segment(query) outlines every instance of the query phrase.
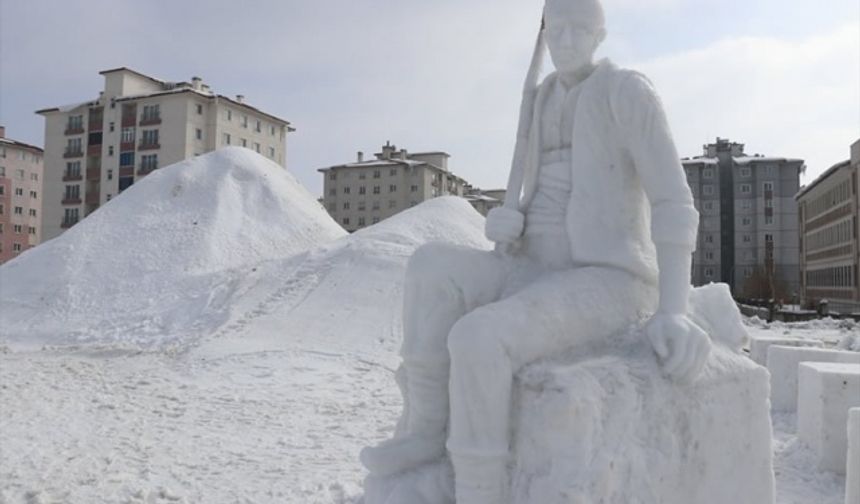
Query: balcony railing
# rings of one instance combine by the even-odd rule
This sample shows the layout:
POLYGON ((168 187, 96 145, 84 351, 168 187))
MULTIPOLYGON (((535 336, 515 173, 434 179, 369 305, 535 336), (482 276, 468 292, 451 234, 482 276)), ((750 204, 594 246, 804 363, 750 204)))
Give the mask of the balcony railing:
POLYGON ((136 125, 137 117, 136 115, 127 115, 129 116, 124 115, 121 120, 121 126, 124 127, 132 127, 136 125))
POLYGON ((87 180, 99 180, 101 177, 101 172, 100 168, 88 168, 86 171, 86 176, 87 180))
POLYGON ((78 219, 68 219, 64 218, 61 223, 61 228, 66 229, 70 228, 78 222, 78 219))
POLYGON ((64 134, 67 135, 72 135, 81 134, 85 132, 85 131, 82 125, 78 126, 73 126, 69 125, 65 130, 64 134))
POLYGON ((63 178, 62 177, 63 182, 77 181, 81 181, 82 180, 82 176, 80 172, 70 173, 66 172, 68 173, 64 173, 63 178))
POLYGON ((134 151, 135 149, 135 143, 132 139, 132 141, 125 142, 127 141, 122 141, 120 144, 120 152, 127 152, 134 151))
POLYGON ((72 158, 83 157, 83 151, 80 149, 73 150, 65 149, 63 157, 67 159, 72 158))
POLYGON ((140 175, 146 175, 157 169, 157 166, 142 166, 138 169, 137 174, 140 175))
POLYGON ((66 197, 62 200, 62 204, 65 205, 76 205, 81 204, 82 201, 79 195, 76 197, 66 197))
POLYGON ((139 126, 143 126, 156 125, 161 124, 161 116, 155 116, 147 117, 145 116, 141 118, 139 126))
POLYGON ((85 197, 85 201, 87 205, 99 205, 100 201, 100 194, 97 192, 88 192, 85 197))
POLYGON ((141 142, 138 147, 138 150, 151 150, 160 149, 160 143, 145 143, 141 142))
POLYGON ((124 177, 133 176, 134 174, 134 167, 132 166, 129 166, 125 167, 120 167, 119 170, 119 175, 120 177, 124 177))
POLYGON ((87 155, 90 156, 96 156, 101 155, 101 144, 97 144, 99 145, 89 145, 87 148, 87 155))
POLYGON ((91 132, 99 132, 103 131, 103 125, 101 121, 101 120, 97 122, 89 122, 88 125, 88 130, 91 132))

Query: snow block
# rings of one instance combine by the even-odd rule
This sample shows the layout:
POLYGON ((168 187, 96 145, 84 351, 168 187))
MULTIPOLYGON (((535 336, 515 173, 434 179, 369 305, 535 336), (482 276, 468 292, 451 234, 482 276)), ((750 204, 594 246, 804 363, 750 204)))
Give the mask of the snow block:
POLYGON ((767 359, 767 367, 771 374, 771 406, 774 411, 795 411, 797 407, 798 381, 798 365, 802 362, 824 362, 853 363, 860 364, 860 352, 854 352, 803 347, 793 347, 777 345, 773 345, 769 347, 767 359))
POLYGON ((649 346, 639 345, 625 353, 575 361, 537 363, 520 372, 515 405, 512 483, 512 504, 727 504, 766 504, 775 502, 771 444, 772 434, 768 402, 769 382, 768 372, 748 359, 717 344, 701 376, 691 384, 678 384, 664 378, 649 346))
POLYGON ((849 411, 848 430, 848 453, 846 467, 846 504, 860 504, 860 408, 853 408, 849 411))
POLYGON ((819 348, 823 347, 823 342, 816 340, 811 340, 795 338, 789 338, 782 336, 770 336, 752 335, 750 342, 750 358, 755 362, 763 366, 767 363, 768 348, 773 345, 801 347, 808 347, 819 348))
POLYGON ((844 475, 846 470, 847 438, 846 428, 849 408, 860 407, 860 364, 804 362, 799 364, 798 415, 798 437, 812 449, 818 458, 820 469, 833 471, 844 475))

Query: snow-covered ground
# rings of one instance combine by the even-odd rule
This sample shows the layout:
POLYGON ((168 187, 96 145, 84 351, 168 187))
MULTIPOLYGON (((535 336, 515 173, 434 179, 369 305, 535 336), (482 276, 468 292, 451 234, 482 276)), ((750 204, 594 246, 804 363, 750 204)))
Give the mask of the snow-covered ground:
MULTIPOLYGON (((400 410, 400 396, 393 379, 399 342, 402 278, 408 256, 421 244, 435 239, 487 249, 482 219, 464 200, 453 198, 435 199, 348 237, 336 227, 309 194, 249 152, 230 149, 201 157, 181 170, 167 168, 144 180, 66 234, 0 268, 0 460, 0 504, 97 503, 353 503, 360 495, 364 473, 357 460, 358 450, 390 435, 400 410), (168 210, 176 210, 161 232, 144 214, 150 201, 181 187, 168 210), (259 222, 265 205, 284 215, 299 215, 298 221, 259 222), (197 192, 193 178, 206 172, 214 175, 209 190, 197 192), (142 219, 136 232, 115 230, 124 217, 142 219), (101 222, 111 238, 95 240, 86 225, 101 222), (314 223, 308 231, 296 232, 299 221, 314 223), (260 177, 268 177, 269 194, 261 186, 260 177)), ((779 504, 843 504, 844 478, 814 470, 810 453, 794 438, 794 417, 776 416, 774 445, 779 504)), ((751 323, 751 330, 825 339, 832 343, 858 328, 828 321, 796 325, 751 323)))

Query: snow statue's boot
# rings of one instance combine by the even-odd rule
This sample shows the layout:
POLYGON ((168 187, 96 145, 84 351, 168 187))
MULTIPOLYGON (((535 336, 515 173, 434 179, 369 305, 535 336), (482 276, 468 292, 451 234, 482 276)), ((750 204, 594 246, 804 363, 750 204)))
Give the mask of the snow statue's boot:
POLYGON ((455 473, 455 492, 457 504, 508 504, 509 482, 507 467, 507 457, 459 455, 451 453, 451 459, 455 473))
POLYGON ((360 455, 360 460, 373 476, 386 476, 409 470, 424 464, 438 460, 444 456, 447 433, 448 409, 448 381, 447 366, 440 371, 435 367, 410 362, 405 365, 406 379, 404 398, 404 418, 402 422, 402 431, 397 433, 393 439, 385 441, 377 446, 363 449, 360 455))

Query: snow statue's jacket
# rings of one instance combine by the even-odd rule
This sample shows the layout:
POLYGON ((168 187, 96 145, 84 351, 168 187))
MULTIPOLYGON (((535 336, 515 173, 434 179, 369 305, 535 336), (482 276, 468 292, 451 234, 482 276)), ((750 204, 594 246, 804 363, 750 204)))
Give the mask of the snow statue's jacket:
MULTIPOLYGON (((695 248, 699 217, 666 121, 660 101, 648 80, 637 72, 620 68, 604 59, 585 81, 575 111, 572 150, 575 154, 571 163, 572 185, 566 223, 574 263, 580 265, 601 265, 621 268, 650 282, 657 281, 657 267, 654 243, 670 243, 695 248)), ((521 209, 525 211, 536 189, 540 148, 542 104, 558 74, 552 73, 539 87, 529 134, 521 209)))

